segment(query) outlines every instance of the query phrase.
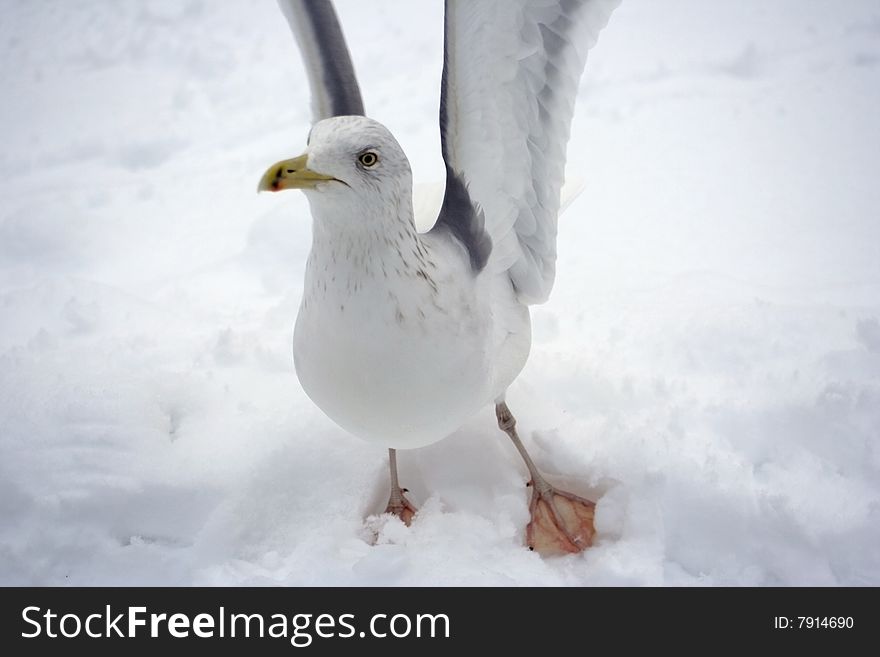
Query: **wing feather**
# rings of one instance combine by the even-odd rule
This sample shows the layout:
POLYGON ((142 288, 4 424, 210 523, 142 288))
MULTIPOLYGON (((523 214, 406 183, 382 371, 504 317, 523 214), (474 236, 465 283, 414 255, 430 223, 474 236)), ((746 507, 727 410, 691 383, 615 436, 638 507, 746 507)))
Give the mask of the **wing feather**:
POLYGON ((348 115, 365 115, 364 107, 351 58, 334 8, 330 0, 279 0, 279 4, 290 26, 300 50, 306 67, 312 94, 313 122, 333 116, 348 115))
POLYGON ((577 90, 589 48, 593 45, 620 0, 446 0, 444 61, 440 118, 442 151, 447 170, 447 194, 434 230, 449 230, 466 246, 473 265, 508 272, 521 301, 538 304, 548 298, 555 275, 557 217, 560 207, 560 191, 564 181, 565 154, 577 90), (466 212, 464 195, 473 212, 466 212))

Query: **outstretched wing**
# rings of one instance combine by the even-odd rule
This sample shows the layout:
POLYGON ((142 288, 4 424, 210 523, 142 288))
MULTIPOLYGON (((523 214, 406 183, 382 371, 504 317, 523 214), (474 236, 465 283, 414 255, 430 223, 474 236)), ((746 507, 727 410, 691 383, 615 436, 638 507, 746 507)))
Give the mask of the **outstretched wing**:
POLYGON ((589 48, 593 45, 620 0, 445 0, 445 48, 440 115, 442 150, 447 170, 446 195, 434 230, 449 230, 464 244, 477 271, 485 266, 508 272, 521 302, 538 303, 547 300, 555 275, 557 217, 564 175, 565 155, 577 89, 589 48))
POLYGON ((302 55, 308 75, 312 94, 313 122, 333 116, 348 115, 364 115, 364 107, 351 59, 336 13, 330 0, 279 0, 279 4, 289 23, 302 55))

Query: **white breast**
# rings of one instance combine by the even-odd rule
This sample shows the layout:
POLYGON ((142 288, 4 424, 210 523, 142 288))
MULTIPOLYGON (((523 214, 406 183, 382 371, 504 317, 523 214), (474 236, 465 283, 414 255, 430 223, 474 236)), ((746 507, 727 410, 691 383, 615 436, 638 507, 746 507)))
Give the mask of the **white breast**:
POLYGON ((356 436, 394 448, 420 447, 444 438, 493 398, 494 342, 490 306, 466 271, 464 259, 442 251, 459 247, 448 244, 432 244, 422 259, 403 263, 395 250, 374 249, 368 258, 353 262, 324 262, 331 255, 313 247, 306 275, 306 286, 294 334, 295 369, 306 393, 336 423, 356 436))

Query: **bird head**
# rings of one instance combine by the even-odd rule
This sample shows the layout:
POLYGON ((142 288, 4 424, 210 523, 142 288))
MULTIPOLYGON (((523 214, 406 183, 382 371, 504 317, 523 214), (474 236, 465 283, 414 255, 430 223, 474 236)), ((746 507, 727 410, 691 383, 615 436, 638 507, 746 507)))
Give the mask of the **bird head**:
POLYGON ((386 206, 390 203, 397 204, 402 195, 411 193, 411 169, 403 150, 387 128, 378 122, 363 116, 338 116, 317 122, 310 131, 306 152, 297 157, 277 162, 267 169, 259 182, 258 191, 281 191, 287 189, 303 189, 313 206, 347 206, 358 208, 386 206))

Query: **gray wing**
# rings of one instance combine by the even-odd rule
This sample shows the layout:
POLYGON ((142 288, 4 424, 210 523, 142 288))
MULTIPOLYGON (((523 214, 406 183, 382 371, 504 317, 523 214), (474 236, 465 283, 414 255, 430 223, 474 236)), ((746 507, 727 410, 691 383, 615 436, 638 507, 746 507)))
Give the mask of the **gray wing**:
POLYGON ((620 0, 446 0, 444 56, 440 117, 442 151, 447 171, 446 195, 434 230, 448 230, 464 244, 476 269, 488 268, 508 273, 521 301, 528 304, 546 301, 555 277, 556 231, 567 144, 577 90, 588 52, 620 0))
POLYGON ((348 115, 365 115, 364 107, 350 55, 334 8, 330 0, 279 0, 279 4, 290 25, 306 66, 312 95, 313 122, 333 116, 348 115))

